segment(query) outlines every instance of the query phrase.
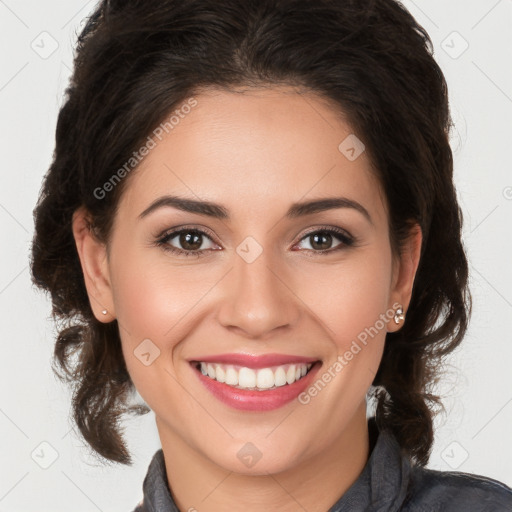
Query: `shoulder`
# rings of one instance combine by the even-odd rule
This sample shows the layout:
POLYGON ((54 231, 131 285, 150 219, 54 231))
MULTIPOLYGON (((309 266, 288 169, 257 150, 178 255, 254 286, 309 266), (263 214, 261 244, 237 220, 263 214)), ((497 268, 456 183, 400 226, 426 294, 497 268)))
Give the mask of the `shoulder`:
POLYGON ((457 512, 461 511, 470 512, 512 512, 512 489, 503 483, 484 476, 459 472, 439 471, 416 466, 411 468, 409 492, 404 504, 407 511, 414 512, 457 512))

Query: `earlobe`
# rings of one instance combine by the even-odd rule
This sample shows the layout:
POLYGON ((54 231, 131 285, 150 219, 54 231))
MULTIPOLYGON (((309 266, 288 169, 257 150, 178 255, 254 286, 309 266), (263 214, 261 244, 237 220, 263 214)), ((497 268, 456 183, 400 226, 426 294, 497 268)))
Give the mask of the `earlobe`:
POLYGON ((93 312, 97 320, 104 323, 112 321, 115 317, 114 307, 108 265, 106 245, 100 242, 92 230, 87 213, 84 207, 80 207, 74 212, 72 222, 72 230, 80 261, 89 300, 93 312))
POLYGON ((392 321, 389 323, 388 332, 392 332, 398 330, 402 327, 411 298, 412 294, 413 286, 420 259, 422 244, 422 232, 419 225, 415 224, 411 229, 409 237, 403 248, 399 259, 396 263, 396 269, 394 282, 390 297, 392 306, 396 313, 392 321))

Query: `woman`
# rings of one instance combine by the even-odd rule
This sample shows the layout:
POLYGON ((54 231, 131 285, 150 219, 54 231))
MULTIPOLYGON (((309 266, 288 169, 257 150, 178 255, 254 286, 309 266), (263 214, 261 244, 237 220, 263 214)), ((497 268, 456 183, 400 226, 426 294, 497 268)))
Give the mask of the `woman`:
POLYGON ((468 264, 461 239, 462 218, 452 180, 453 162, 448 139, 450 124, 446 82, 433 57, 430 38, 403 7, 393 0, 364 1, 302 0, 102 1, 80 34, 73 77, 58 119, 55 154, 36 209, 32 261, 33 282, 51 292, 55 318, 64 321, 55 348, 56 361, 74 387, 74 421, 95 452, 114 462, 132 463, 117 423, 125 412, 154 412, 162 449, 155 453, 144 481, 144 498, 135 511, 349 511, 512 510, 512 490, 498 481, 466 474, 437 472, 425 468, 433 442, 433 417, 439 400, 431 391, 440 361, 462 342, 469 320, 468 264), (149 407, 129 405, 135 389, 149 407), (367 400, 374 397, 375 407, 367 421, 367 400))

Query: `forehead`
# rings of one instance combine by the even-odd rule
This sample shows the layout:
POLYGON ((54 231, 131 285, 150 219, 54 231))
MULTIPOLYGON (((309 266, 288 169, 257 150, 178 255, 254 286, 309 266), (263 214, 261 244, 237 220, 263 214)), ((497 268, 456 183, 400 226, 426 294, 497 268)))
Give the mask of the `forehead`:
POLYGON ((261 216, 262 211, 281 213, 292 203, 302 200, 338 196, 343 196, 365 204, 368 210, 374 211, 371 217, 385 219, 385 209, 379 184, 371 168, 370 160, 364 150, 355 160, 354 153, 345 151, 358 142, 350 126, 334 108, 321 98, 311 93, 300 92, 290 87, 237 91, 210 90, 194 95, 197 105, 175 119, 173 126, 158 137, 153 136, 154 145, 131 176, 119 206, 128 216, 138 215, 157 197, 168 194, 221 203, 237 218, 261 216))

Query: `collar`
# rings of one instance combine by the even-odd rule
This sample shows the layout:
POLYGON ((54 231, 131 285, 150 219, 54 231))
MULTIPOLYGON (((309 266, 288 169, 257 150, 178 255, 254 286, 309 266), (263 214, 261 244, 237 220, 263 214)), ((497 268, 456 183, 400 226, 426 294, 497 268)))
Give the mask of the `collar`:
MULTIPOLYGON (((370 456, 362 472, 353 484, 327 512, 395 512, 399 510, 404 502, 409 484, 411 468, 409 460, 403 455, 395 438, 387 431, 378 431, 374 418, 370 418, 368 424, 370 439, 370 456)), ((153 456, 143 483, 143 503, 133 512, 180 512, 171 495, 168 484, 163 452, 160 448, 153 456)))
POLYGON ((388 430, 378 431, 374 417, 368 421, 371 454, 360 476, 335 504, 327 512, 393 512, 401 510, 406 497, 410 480, 411 466, 408 458, 402 454, 399 444, 388 430))

